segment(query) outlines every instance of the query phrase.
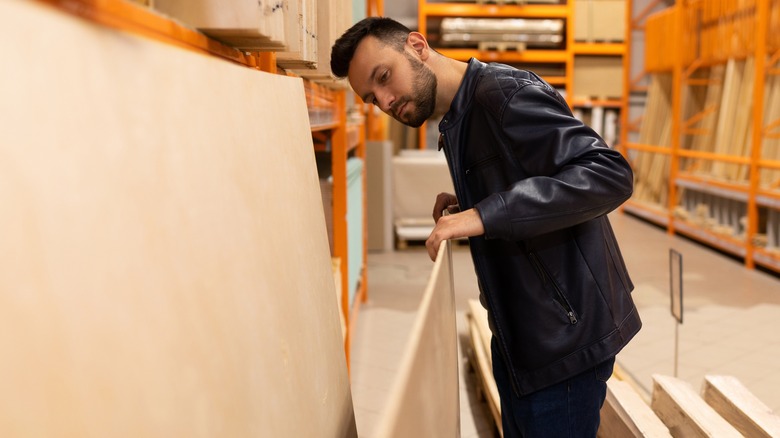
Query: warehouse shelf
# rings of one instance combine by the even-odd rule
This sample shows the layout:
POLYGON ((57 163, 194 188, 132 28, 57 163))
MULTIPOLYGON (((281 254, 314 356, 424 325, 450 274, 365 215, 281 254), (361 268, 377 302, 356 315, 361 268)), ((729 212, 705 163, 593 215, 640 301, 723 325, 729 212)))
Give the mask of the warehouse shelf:
MULTIPOLYGON (((606 119, 597 117, 593 109, 605 109, 612 113, 621 112, 622 88, 619 81, 602 81, 603 75, 614 73, 619 75, 623 68, 626 49, 621 31, 605 37, 589 35, 590 27, 597 27, 602 31, 606 26, 595 25, 588 21, 599 15, 591 15, 588 0, 578 2, 583 9, 578 13, 573 0, 556 4, 523 4, 519 5, 442 2, 418 0, 418 30, 425 35, 436 50, 447 57, 463 61, 475 58, 484 62, 499 62, 535 71, 548 82, 560 90, 572 108, 580 108, 577 112, 587 124, 602 122, 606 119), (457 48, 436 46, 438 38, 437 29, 438 22, 448 17, 457 18, 487 18, 554 19, 563 21, 563 37, 559 47, 534 47, 530 45, 520 45, 513 50, 508 50, 498 43, 497 50, 483 50, 491 46, 476 48, 457 48), (585 40, 575 40, 575 26, 582 26, 579 33, 585 40)), ((599 8, 616 6, 618 11, 626 0, 611 0, 602 3, 599 8)), ((592 127, 598 132, 617 130, 617 124, 592 127)), ((427 148, 424 126, 419 133, 419 148, 427 148)), ((607 26, 614 33, 615 26, 607 26)), ((608 115, 607 120, 616 120, 608 115)))
POLYGON ((567 52, 563 50, 538 50, 516 51, 489 51, 473 49, 459 49, 437 48, 438 52, 445 56, 463 61, 467 61, 473 57, 485 62, 518 63, 563 63, 567 62, 569 56, 567 52))
MULTIPOLYGON (((567 5, 502 5, 480 4, 446 3, 422 2, 419 6, 419 14, 426 16, 462 16, 516 18, 520 17, 525 18, 567 18, 569 14, 567 5)), ((419 25, 422 26, 422 20, 419 25)))
MULTIPOLYGON (((657 214, 650 219, 668 228, 669 232, 684 234, 714 248, 742 257, 747 268, 760 265, 780 273, 780 238, 777 231, 780 224, 780 173, 777 129, 780 125, 777 100, 780 96, 777 71, 780 58, 780 36, 770 30, 780 25, 780 0, 721 0, 717 1, 687 0, 652 14, 645 8, 646 30, 645 74, 653 80, 648 93, 648 107, 641 122, 628 120, 629 101, 624 99, 623 150, 635 166, 635 176, 641 185, 651 182, 654 188, 640 187, 634 194, 654 194, 654 199, 643 199, 643 203, 655 203, 656 211, 665 211, 668 218, 664 221, 657 214), (634 143, 626 137, 645 123, 655 123, 653 131, 668 133, 662 144, 638 147, 636 143, 653 143, 644 138, 634 143), (712 216, 680 218, 676 216, 707 214, 712 216), (650 161, 657 164, 651 170, 650 161)), ((640 81, 639 77, 629 78, 629 86, 636 86, 640 81)), ((629 89, 627 95, 636 91, 629 89)))

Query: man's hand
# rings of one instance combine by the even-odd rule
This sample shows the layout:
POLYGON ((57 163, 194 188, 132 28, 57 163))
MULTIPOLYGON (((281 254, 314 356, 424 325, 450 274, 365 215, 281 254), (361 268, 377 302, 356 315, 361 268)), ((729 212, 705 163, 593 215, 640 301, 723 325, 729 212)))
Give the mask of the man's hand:
POLYGON ((438 222, 440 217, 442 216, 445 209, 450 213, 456 213, 459 211, 457 198, 454 194, 446 193, 441 193, 437 195, 432 215, 435 222, 438 222))
MULTIPOLYGON (((435 226, 426 242, 426 246, 431 260, 435 261, 440 246, 442 241, 453 238, 468 237, 476 236, 484 234, 484 227, 480 216, 476 209, 472 208, 463 212, 442 216, 440 213, 435 226)), ((437 206, 439 201, 442 195, 437 196, 437 206)))

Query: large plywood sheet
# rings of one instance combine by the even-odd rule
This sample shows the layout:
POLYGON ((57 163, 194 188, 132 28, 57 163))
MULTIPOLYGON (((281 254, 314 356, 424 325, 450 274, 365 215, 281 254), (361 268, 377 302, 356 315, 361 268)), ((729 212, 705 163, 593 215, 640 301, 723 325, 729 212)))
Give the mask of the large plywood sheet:
POLYGON ((441 246, 421 303, 399 371, 375 436, 382 438, 421 437, 460 437, 457 336, 453 288, 451 250, 448 242, 444 242, 441 246))
POLYGON ((271 75, 91 24, 37 2, 8 0, 0 2, 0 50, 5 60, 0 73, 0 203, 0 267, 0 436, 195 437, 199 436, 340 437, 356 435, 336 297, 302 83, 300 79, 271 75))

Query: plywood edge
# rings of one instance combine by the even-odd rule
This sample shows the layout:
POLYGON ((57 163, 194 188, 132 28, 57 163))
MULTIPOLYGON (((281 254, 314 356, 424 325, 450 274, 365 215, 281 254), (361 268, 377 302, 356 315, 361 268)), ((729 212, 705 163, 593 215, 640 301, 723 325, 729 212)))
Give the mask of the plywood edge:
POLYGON ((713 436, 722 437, 742 437, 742 435, 703 400, 688 383, 680 379, 669 376, 653 374, 653 393, 651 406, 653 410, 669 429, 673 436, 709 437, 713 436))
POLYGON ((611 378, 607 383, 607 393, 605 402, 601 412, 601 425, 599 431, 599 436, 608 437, 626 436, 641 437, 672 437, 668 429, 661 420, 629 383, 611 378))
POLYGON ((469 313, 468 317, 469 321, 469 332, 472 343, 473 357, 475 364, 475 373, 483 388, 486 400, 495 424, 501 436, 503 437, 500 398, 495 380, 493 374, 491 365, 489 363, 487 350, 489 347, 484 345, 476 323, 474 321, 473 315, 469 313))
POLYGON ((702 395, 706 403, 737 429, 747 436, 764 437, 780 437, 780 417, 776 414, 750 391, 736 378, 732 376, 716 375, 707 375, 704 380, 702 387, 702 395))

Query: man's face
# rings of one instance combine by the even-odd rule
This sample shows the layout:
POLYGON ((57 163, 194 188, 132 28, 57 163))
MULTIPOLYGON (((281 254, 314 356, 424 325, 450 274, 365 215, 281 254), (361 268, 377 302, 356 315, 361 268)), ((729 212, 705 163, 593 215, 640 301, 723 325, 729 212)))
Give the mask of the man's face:
POLYGON ((374 37, 368 35, 357 47, 349 68, 348 79, 353 89, 366 103, 373 104, 402 123, 414 127, 418 127, 433 114, 435 107, 437 81, 433 72, 409 51, 399 52, 392 47, 384 44, 374 37))

